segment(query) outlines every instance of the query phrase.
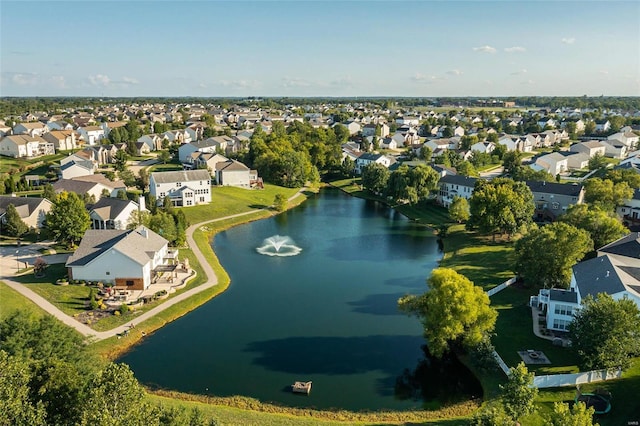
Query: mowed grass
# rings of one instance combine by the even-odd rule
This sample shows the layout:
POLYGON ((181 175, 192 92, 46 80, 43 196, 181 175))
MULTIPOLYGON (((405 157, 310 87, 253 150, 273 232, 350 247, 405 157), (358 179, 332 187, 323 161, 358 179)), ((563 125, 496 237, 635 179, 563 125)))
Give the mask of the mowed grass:
POLYGON ((247 189, 232 187, 212 187, 212 203, 205 205, 201 205, 181 208, 190 224, 193 224, 241 213, 256 209, 266 209, 273 205, 276 194, 283 194, 288 198, 294 195, 300 188, 286 188, 273 185, 265 184, 264 189, 247 189))
POLYGON ((27 298, 23 296, 0 280, 0 321, 5 319, 17 311, 23 311, 34 316, 41 316, 46 313, 37 305, 27 298))

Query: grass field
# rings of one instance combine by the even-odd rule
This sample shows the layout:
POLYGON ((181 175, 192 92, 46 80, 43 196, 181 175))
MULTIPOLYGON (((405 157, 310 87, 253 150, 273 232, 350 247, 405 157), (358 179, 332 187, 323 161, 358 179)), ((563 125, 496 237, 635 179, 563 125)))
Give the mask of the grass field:
POLYGON ((39 316, 44 315, 45 312, 38 306, 8 286, 4 282, 0 281, 0 321, 3 320, 18 310, 23 310, 30 314, 39 316))

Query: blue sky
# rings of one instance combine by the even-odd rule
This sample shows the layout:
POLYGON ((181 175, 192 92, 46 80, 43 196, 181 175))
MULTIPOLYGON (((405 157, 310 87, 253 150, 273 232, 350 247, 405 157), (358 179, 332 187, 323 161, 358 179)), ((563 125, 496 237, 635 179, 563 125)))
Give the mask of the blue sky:
POLYGON ((69 1, 0 1, 0 95, 5 96, 472 96, 556 95, 561 96, 640 96, 640 2, 608 1, 210 1, 69 1))

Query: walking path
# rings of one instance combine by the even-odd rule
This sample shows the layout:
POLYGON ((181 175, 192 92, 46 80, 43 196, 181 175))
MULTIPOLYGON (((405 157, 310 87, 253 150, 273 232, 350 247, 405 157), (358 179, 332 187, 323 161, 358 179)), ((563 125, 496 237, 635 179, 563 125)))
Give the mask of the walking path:
MULTIPOLYGON (((93 341, 99 341, 129 331, 131 327, 139 324, 174 305, 192 296, 217 285, 218 281, 214 271, 196 244, 193 238, 194 231, 204 224, 240 217, 268 209, 255 209, 245 212, 211 220, 204 221, 190 226, 186 231, 186 238, 189 246, 192 250, 207 277, 207 281, 201 285, 178 295, 168 300, 156 307, 133 319, 126 324, 104 332, 99 332, 78 321, 64 313, 48 301, 24 285, 13 280, 6 273, 8 268, 2 267, 0 279, 10 287, 31 300, 47 312, 69 326, 74 328, 83 335, 93 341)), ((288 200, 290 201, 307 189, 303 187, 288 200)))

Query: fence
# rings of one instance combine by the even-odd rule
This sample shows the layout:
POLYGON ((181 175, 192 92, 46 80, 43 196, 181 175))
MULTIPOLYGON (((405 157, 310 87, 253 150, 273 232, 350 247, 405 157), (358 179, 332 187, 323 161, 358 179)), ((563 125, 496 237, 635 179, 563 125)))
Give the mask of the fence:
POLYGON ((486 292, 489 297, 499 292, 512 284, 516 281, 516 277, 514 277, 510 279, 495 287, 491 289, 486 292))
POLYGON ((578 384, 582 384, 617 379, 621 377, 622 373, 621 369, 619 369, 612 371, 604 369, 572 374, 562 374, 539 376, 534 377, 534 381, 533 386, 537 388, 545 388, 569 386, 574 386, 578 384))

